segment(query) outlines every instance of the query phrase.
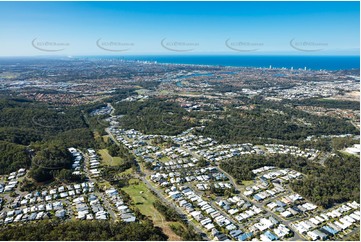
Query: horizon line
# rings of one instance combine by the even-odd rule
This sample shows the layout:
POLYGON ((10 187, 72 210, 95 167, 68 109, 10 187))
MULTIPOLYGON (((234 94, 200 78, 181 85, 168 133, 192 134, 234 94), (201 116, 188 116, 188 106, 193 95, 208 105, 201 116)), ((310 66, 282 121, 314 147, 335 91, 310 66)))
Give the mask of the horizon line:
POLYGON ((6 58, 25 57, 23 58, 32 57, 58 57, 62 58, 67 57, 65 58, 86 57, 97 57, 95 56, 104 57, 120 57, 143 56, 168 56, 181 57, 190 56, 188 57, 197 56, 231 56, 240 57, 263 56, 292 56, 299 57, 303 56, 314 57, 361 57, 360 53, 356 54, 309 54, 311 53, 305 54, 292 54, 288 53, 283 54, 267 53, 251 54, 247 54, 217 53, 174 53, 170 54, 160 53, 159 54, 153 53, 151 54, 143 53, 141 54, 86 54, 68 55, 70 54, 58 55, 45 55, 47 54, 41 55, 0 55, 0 58, 6 58))

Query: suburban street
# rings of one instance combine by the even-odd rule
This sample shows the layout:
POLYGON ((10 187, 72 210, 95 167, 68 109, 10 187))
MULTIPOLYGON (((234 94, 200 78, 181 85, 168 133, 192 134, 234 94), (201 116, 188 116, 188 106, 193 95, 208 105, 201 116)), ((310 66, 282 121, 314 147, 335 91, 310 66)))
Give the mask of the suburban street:
MULTIPOLYGON (((140 170, 140 167, 138 163, 138 173, 136 174, 136 178, 139 178, 149 189, 153 191, 162 202, 170 206, 176 210, 178 214, 180 214, 182 217, 187 218, 187 215, 178 207, 165 198, 163 194, 156 188, 142 175, 143 173, 144 172, 140 170)), ((204 233, 202 229, 201 229, 189 219, 187 219, 188 223, 195 229, 195 231, 203 235, 204 239, 206 240, 210 240, 206 234, 204 233)), ((112 134, 109 130, 109 128, 106 128, 105 130, 111 139, 118 145, 120 145, 119 143, 112 134)))
MULTIPOLYGON (((255 206, 266 211, 267 216, 273 216, 275 217, 283 223, 290 228, 292 228, 290 224, 291 222, 287 220, 286 220, 274 213, 273 213, 267 208, 256 202, 252 202, 255 206)), ((236 190, 241 191, 239 186, 236 182, 234 178, 218 166, 218 169, 224 173, 228 178, 236 189, 236 190)), ((294 232, 294 236, 292 240, 298 241, 301 240, 305 240, 302 235, 301 235, 295 231, 294 232)), ((245 201, 250 201, 249 199, 240 192, 239 193, 238 195, 242 197, 242 199, 247 200, 245 201)))

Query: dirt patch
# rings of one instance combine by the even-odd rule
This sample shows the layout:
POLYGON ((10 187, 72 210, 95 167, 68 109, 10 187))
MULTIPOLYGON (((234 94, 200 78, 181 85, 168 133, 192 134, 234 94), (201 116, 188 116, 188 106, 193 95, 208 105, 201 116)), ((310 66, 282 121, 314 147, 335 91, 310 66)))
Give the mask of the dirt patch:
POLYGON ((339 95, 328 98, 329 99, 341 100, 354 101, 360 101, 360 91, 352 91, 354 92, 350 92, 343 94, 345 95, 339 95))
POLYGON ((169 241, 181 241, 182 239, 180 236, 176 235, 170 227, 170 225, 169 227, 170 222, 166 222, 163 217, 159 214, 159 212, 154 209, 154 212, 152 218, 154 225, 159 227, 162 228, 164 234, 165 234, 169 237, 168 240, 169 241))

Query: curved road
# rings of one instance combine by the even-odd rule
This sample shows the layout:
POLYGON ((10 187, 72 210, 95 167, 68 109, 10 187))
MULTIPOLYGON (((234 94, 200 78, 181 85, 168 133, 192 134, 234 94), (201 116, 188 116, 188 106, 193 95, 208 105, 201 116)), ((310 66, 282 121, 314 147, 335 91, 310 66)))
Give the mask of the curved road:
MULTIPOLYGON (((268 208, 262 206, 262 205, 255 202, 250 201, 249 199, 240 192, 238 195, 243 199, 250 202, 260 209, 265 210, 267 215, 270 216, 276 217, 279 221, 282 221, 287 227, 292 228, 291 224, 290 226, 291 221, 286 220, 276 214, 272 213, 268 208)), ((217 168, 222 172, 225 174, 232 184, 236 189, 236 190, 241 191, 241 190, 233 177, 226 172, 222 169, 221 169, 218 164, 217 168)), ((302 240, 301 241, 307 240, 301 236, 296 230, 295 232, 293 228, 292 230, 294 231, 294 237, 291 239, 293 240, 298 241, 302 240)))
MULTIPOLYGON (((137 177, 142 180, 147 187, 154 192, 161 201, 175 209, 178 214, 185 218, 187 218, 187 215, 177 206, 167 200, 161 192, 156 188, 143 176, 140 174, 143 174, 138 163, 137 162, 138 167, 137 172, 138 172, 137 177)), ((187 219, 188 223, 195 229, 195 231, 203 235, 203 239, 208 241, 210 240, 206 234, 205 235, 204 231, 191 221, 187 219)), ((108 128, 105 129, 111 139, 118 145, 120 145, 108 128)))

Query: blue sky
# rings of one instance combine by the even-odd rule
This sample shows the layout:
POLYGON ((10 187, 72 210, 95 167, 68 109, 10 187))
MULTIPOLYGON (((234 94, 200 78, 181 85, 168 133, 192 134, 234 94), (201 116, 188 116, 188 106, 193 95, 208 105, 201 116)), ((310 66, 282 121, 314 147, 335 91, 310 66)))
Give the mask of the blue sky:
POLYGON ((53 55, 118 55, 147 54, 250 54, 339 55, 359 54, 360 29, 359 20, 360 9, 359 2, 0 2, 0 56, 53 55))

